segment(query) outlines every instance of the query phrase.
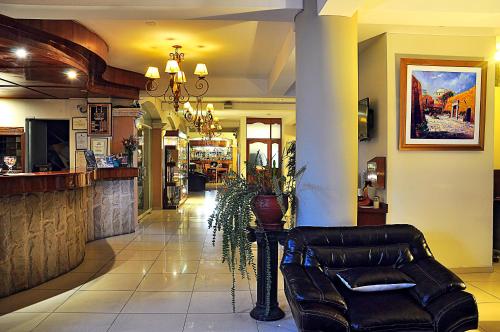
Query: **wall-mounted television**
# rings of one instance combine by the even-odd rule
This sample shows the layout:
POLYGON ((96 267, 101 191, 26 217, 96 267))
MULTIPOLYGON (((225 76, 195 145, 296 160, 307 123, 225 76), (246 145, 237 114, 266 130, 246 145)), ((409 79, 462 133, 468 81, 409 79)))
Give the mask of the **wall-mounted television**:
POLYGON ((365 141, 370 140, 373 136, 374 118, 373 111, 374 110, 370 109, 369 98, 364 98, 358 102, 358 141, 365 141))

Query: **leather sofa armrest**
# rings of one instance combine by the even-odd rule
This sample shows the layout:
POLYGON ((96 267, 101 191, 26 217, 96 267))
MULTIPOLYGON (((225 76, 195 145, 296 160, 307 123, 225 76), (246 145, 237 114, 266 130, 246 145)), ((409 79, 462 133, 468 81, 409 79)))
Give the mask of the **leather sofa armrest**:
POLYGON ((404 265, 400 269, 415 281, 416 285, 410 291, 415 298, 424 306, 426 306, 432 301, 442 295, 450 292, 464 290, 465 286, 464 282, 457 276, 433 258, 426 258, 404 265))
POLYGON ((347 305, 344 299, 329 279, 322 272, 318 267, 307 267, 297 264, 282 264, 281 268, 288 290, 295 301, 300 302, 313 302, 331 305, 344 314, 347 310, 347 305))

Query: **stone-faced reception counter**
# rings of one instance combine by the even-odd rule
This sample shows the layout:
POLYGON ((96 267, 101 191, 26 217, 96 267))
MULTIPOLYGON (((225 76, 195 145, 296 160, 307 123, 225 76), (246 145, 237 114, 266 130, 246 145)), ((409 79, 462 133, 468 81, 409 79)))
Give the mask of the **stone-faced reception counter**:
POLYGON ((67 272, 79 265, 83 260, 85 253, 85 243, 97 239, 134 232, 137 221, 137 213, 134 208, 134 179, 138 174, 138 168, 121 168, 119 169, 99 169, 95 171, 44 172, 10 176, 0 176, 0 298, 33 287, 67 272))

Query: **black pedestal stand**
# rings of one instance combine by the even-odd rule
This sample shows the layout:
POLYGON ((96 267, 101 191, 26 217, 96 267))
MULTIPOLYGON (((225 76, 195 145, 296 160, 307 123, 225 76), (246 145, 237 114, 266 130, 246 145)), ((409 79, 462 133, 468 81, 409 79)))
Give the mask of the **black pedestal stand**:
POLYGON ((288 231, 263 231, 252 227, 249 231, 249 240, 252 242, 256 241, 258 249, 257 254, 257 302, 255 307, 250 313, 251 318, 261 321, 275 321, 283 318, 285 314, 279 307, 277 296, 278 251, 278 242, 284 241, 288 231), (267 265, 265 260, 270 258, 270 272, 271 276, 270 281, 270 310, 266 314, 266 288, 268 280, 266 280, 266 271, 267 265), (267 257, 266 250, 267 245, 269 245, 269 257, 267 257))

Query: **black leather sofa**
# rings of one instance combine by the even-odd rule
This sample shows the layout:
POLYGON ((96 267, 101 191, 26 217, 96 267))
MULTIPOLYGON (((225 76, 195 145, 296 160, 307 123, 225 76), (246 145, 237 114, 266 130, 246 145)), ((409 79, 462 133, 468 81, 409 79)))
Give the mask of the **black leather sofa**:
POLYGON ((285 293, 298 329, 305 332, 368 331, 441 331, 452 332, 476 329, 478 325, 478 311, 474 296, 464 291, 466 285, 454 274, 434 259, 422 233, 411 225, 387 225, 383 226, 325 228, 321 227, 298 227, 289 231, 280 268, 284 277, 285 293), (415 286, 405 289, 371 292, 360 292, 349 289, 340 279, 337 274, 360 266, 369 267, 371 271, 381 267, 396 269, 414 280, 415 286))

